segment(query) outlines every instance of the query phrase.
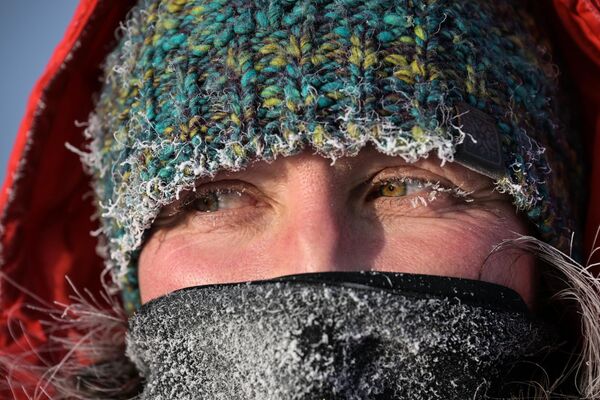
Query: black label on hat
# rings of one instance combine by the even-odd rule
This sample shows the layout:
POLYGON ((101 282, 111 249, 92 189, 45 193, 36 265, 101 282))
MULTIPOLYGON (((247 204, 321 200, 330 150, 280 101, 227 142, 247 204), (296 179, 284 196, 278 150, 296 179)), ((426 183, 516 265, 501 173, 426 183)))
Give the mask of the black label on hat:
POLYGON ((463 102, 456 104, 456 109, 459 115, 458 120, 458 124, 467 135, 462 144, 458 145, 455 155, 455 161, 468 168, 484 175, 495 179, 499 179, 505 176, 505 168, 502 155, 502 148, 500 135, 496 126, 496 122, 491 116, 480 110, 463 102))

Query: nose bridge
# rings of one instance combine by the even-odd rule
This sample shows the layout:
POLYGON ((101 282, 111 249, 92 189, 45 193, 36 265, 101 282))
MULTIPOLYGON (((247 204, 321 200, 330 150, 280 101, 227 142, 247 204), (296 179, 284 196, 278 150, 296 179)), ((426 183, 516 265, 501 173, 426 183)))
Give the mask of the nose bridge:
POLYGON ((290 202, 290 210, 289 227, 293 245, 291 249, 296 255, 289 260, 297 272, 321 272, 335 269, 336 265, 337 250, 341 236, 341 217, 344 200, 340 193, 339 183, 335 182, 333 170, 325 160, 314 160, 314 162, 306 163, 302 165, 303 170, 297 170, 294 178, 297 183, 294 187, 297 192, 294 197, 294 201, 290 202))
POLYGON ((300 268, 308 272, 315 272, 331 270, 335 269, 337 252, 340 235, 340 226, 334 214, 335 210, 329 205, 320 208, 313 215, 300 218, 297 225, 299 227, 296 235, 297 246, 296 251, 299 256, 300 268))

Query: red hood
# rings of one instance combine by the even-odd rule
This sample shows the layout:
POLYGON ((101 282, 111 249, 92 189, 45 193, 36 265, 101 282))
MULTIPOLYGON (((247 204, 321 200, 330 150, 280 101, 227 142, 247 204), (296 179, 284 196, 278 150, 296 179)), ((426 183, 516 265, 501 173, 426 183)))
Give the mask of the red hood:
MULTIPOLYGON (((78 157, 65 148, 65 141, 79 148, 83 145, 83 127, 74 125, 73 121, 86 121, 92 106, 92 96, 99 88, 100 66, 115 39, 114 31, 135 1, 82 0, 65 35, 31 94, 26 113, 21 124, 9 162, 7 178, 0 194, 2 238, 2 262, 0 270, 12 280, 44 300, 68 302, 69 288, 63 276, 68 275, 78 287, 87 287, 93 291, 99 288, 99 276, 103 262, 95 253, 96 239, 89 234, 98 226, 90 218, 93 213, 88 177, 84 174, 78 157)), ((569 76, 573 79, 580 96, 585 120, 585 143, 593 163, 589 183, 590 194, 585 247, 590 248, 594 232, 600 224, 600 159, 590 155, 600 153, 600 0, 553 0, 553 8, 546 8, 540 17, 549 30, 569 76)), ((0 282, 0 349, 16 348, 24 338, 11 338, 7 323, 8 318, 20 321, 31 336, 44 340, 44 332, 37 319, 34 311, 20 308, 23 303, 35 301, 6 282, 0 282)))
MULTIPOLYGON (((83 148, 82 127, 75 126, 74 121, 86 121, 93 104, 92 96, 100 87, 100 66, 115 39, 115 30, 135 1, 81 0, 64 37, 55 50, 45 70, 32 91, 7 167, 7 177, 0 194, 1 213, 0 226, 2 230, 0 271, 14 281, 50 304, 54 301, 68 302, 69 288, 64 276, 68 275, 80 287, 98 289, 102 261, 95 253, 96 239, 89 234, 98 226, 91 219, 93 208, 88 177, 84 174, 79 157, 65 148, 65 141, 83 148)), ((23 303, 40 304, 0 278, 0 349, 18 348, 23 337, 16 341, 11 336, 7 320, 21 321, 28 334, 43 340, 44 334, 34 311, 20 308, 23 303)))

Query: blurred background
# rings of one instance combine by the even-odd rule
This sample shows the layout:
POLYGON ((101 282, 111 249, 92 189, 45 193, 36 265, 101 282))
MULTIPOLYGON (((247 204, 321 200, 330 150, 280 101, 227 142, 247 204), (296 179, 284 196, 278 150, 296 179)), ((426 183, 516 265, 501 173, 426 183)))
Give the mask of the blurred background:
POLYGON ((61 39, 76 8, 79 0, 0 0, 0 122, 0 177, 3 183, 5 178, 7 162, 21 119, 25 111, 26 103, 33 86, 45 68, 55 47, 61 39))

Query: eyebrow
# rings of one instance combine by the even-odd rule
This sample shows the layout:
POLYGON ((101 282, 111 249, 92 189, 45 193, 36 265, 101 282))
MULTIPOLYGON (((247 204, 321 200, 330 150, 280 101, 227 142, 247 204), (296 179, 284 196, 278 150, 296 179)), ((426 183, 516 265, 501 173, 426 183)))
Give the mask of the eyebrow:
MULTIPOLYGON (((335 174, 349 172, 356 170, 356 181, 362 181, 367 176, 375 175, 376 171, 384 168, 401 167, 412 167, 426 170, 444 177, 457 187, 466 191, 475 191, 494 187, 493 180, 454 162, 447 162, 441 167, 441 161, 432 153, 429 158, 422 158, 413 163, 405 161, 402 157, 388 156, 374 149, 368 147, 361 150, 357 156, 349 157, 342 157, 335 160, 332 166, 335 174)), ((223 171, 212 177, 205 177, 197 179, 195 183, 196 187, 213 182, 223 180, 242 180, 263 184, 285 181, 289 167, 278 166, 273 168, 273 162, 261 160, 249 164, 246 168, 238 171, 223 171)))

